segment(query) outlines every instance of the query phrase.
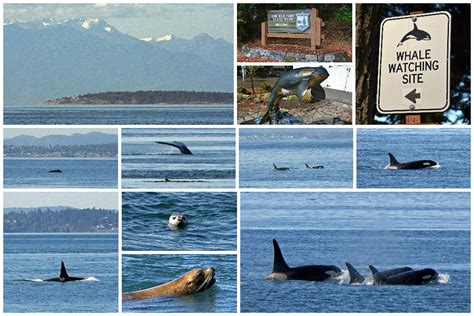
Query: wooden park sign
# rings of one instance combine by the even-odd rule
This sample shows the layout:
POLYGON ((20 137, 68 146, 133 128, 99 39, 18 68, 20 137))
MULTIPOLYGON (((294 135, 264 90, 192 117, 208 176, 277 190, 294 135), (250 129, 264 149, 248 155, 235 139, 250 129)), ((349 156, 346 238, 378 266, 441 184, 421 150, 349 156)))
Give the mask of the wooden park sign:
POLYGON ((321 33, 321 29, 324 24, 321 18, 318 17, 316 7, 311 9, 301 10, 271 10, 267 12, 267 22, 263 22, 261 25, 261 42, 262 46, 268 45, 268 38, 284 38, 307 39, 311 40, 311 49, 316 49, 316 46, 320 46, 321 42, 324 37, 321 33))

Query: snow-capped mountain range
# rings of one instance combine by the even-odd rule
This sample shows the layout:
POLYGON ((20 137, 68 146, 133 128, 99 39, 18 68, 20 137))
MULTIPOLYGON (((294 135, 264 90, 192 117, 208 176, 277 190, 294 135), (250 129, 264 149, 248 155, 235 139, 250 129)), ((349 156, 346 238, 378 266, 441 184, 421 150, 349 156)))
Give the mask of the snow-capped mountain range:
POLYGON ((66 96, 108 91, 167 90, 223 91, 228 92, 233 91, 233 45, 222 38, 216 39, 206 34, 201 34, 191 39, 181 39, 171 35, 139 39, 121 32, 101 18, 86 19, 56 20, 52 18, 26 23, 4 21, 4 105, 25 105, 38 104, 50 99, 66 96))

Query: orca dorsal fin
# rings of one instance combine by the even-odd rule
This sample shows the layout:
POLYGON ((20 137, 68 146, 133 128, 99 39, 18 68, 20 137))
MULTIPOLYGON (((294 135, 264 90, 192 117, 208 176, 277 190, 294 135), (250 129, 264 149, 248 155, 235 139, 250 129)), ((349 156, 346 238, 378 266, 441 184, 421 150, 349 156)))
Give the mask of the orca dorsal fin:
POLYGON ((355 283, 363 283, 365 278, 353 267, 350 263, 346 262, 346 266, 347 266, 350 278, 350 284, 355 283))
POLYGON ((274 169, 278 169, 278 167, 274 164, 273 163, 274 169))
POLYGON ((273 273, 284 272, 289 270, 289 267, 285 261, 282 254, 279 246, 276 240, 274 239, 273 238, 274 256, 273 273))
POLYGON ((395 158, 393 154, 389 153, 388 153, 390 160, 390 166, 396 166, 400 164, 396 158, 395 158))
POLYGON ((308 164, 306 164, 304 165, 308 168, 310 168, 308 164))
POLYGON ((415 22, 414 23, 414 27, 413 31, 418 31, 418 28, 415 22))
POLYGON ((61 261, 61 265, 60 278, 63 279, 69 278, 68 274, 67 272, 63 261, 61 261))
POLYGON ((380 272, 374 267, 375 266, 369 265, 369 268, 373 276, 374 280, 376 283, 382 281, 383 279, 381 275, 380 276, 380 272))

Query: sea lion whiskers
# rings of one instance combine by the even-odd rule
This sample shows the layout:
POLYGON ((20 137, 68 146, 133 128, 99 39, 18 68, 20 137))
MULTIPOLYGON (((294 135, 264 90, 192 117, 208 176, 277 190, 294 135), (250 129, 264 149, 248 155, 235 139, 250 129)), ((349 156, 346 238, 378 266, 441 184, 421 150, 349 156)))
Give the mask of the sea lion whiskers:
POLYGON ((193 293, 194 294, 201 291, 206 289, 208 285, 211 285, 211 283, 214 277, 214 273, 212 270, 210 274, 209 272, 205 277, 201 284, 193 293))

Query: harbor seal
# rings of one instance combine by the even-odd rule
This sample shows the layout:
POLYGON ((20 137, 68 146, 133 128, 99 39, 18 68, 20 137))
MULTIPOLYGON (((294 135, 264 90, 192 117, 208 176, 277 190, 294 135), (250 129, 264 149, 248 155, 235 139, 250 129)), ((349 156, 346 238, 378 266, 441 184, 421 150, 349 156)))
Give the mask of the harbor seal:
POLYGON ((176 213, 172 213, 174 214, 171 214, 168 221, 168 225, 173 228, 182 228, 186 226, 187 224, 187 220, 184 214, 176 213))
POLYGON ((160 285, 138 291, 123 293, 121 297, 125 300, 145 299, 158 296, 179 296, 190 295, 207 290, 215 284, 215 271, 213 267, 210 267, 206 269, 195 269, 187 272, 179 278, 160 285))

